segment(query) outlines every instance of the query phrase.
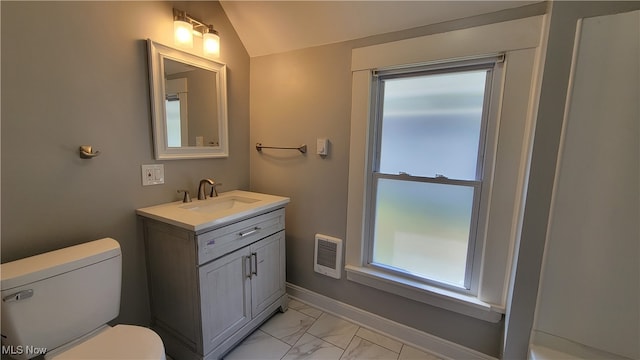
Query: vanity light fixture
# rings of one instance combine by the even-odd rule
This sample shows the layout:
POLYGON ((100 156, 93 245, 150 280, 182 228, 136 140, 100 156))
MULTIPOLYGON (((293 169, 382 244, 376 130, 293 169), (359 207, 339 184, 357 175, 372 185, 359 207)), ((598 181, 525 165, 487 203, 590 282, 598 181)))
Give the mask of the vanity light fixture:
POLYGON ((174 22, 174 38, 176 45, 188 48, 193 48, 193 34, 202 38, 203 55, 207 56, 214 57, 219 57, 220 51, 220 39, 217 31, 210 25, 206 24, 199 20, 191 16, 184 11, 173 8, 174 22))

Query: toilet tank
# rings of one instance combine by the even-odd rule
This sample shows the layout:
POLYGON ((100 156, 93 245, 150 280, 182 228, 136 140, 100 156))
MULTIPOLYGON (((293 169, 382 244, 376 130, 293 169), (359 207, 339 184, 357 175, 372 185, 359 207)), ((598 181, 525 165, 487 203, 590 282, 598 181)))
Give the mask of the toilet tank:
POLYGON ((121 282, 121 251, 117 240, 105 238, 0 265, 1 287, 1 319, 2 353, 18 359, 28 359, 61 346, 96 329, 117 317, 119 313, 121 282))

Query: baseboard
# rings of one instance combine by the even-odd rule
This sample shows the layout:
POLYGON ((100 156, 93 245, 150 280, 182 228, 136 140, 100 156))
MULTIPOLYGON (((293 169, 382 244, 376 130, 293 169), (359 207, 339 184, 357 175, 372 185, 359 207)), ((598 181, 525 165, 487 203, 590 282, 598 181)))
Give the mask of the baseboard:
POLYGON ((563 359, 598 359, 621 360, 631 360, 625 357, 598 349, 582 344, 557 336, 534 330, 532 336, 532 340, 529 349, 529 360, 536 360, 563 359))
POLYGON ((292 297, 336 316, 346 318, 364 327, 373 329, 377 332, 401 342, 431 353, 444 359, 465 359, 494 360, 497 359, 488 355, 452 342, 418 330, 355 307, 330 298, 293 284, 287 282, 287 293, 292 297))

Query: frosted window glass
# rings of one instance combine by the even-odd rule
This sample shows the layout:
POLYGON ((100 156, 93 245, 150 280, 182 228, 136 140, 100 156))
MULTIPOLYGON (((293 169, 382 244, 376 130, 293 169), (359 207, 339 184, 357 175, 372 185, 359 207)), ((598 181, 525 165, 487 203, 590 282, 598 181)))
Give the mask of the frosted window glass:
POLYGON ((470 226, 471 222, 474 187, 383 179, 378 179, 376 203, 373 256, 373 263, 392 267, 417 276, 464 287, 470 226))
POLYGON ((434 177, 438 174, 454 179, 475 180, 481 127, 487 69, 452 73, 388 79, 384 80, 384 94, 380 161, 379 168, 380 173, 395 174, 403 172, 416 176, 434 177))

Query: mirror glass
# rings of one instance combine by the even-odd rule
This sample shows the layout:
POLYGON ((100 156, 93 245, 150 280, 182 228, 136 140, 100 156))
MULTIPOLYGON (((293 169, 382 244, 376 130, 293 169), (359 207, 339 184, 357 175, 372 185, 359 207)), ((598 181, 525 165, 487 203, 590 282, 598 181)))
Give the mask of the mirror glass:
POLYGON ((155 158, 160 160, 169 159, 189 159, 228 156, 227 112, 226 91, 226 64, 201 57, 148 40, 150 77, 155 158))

